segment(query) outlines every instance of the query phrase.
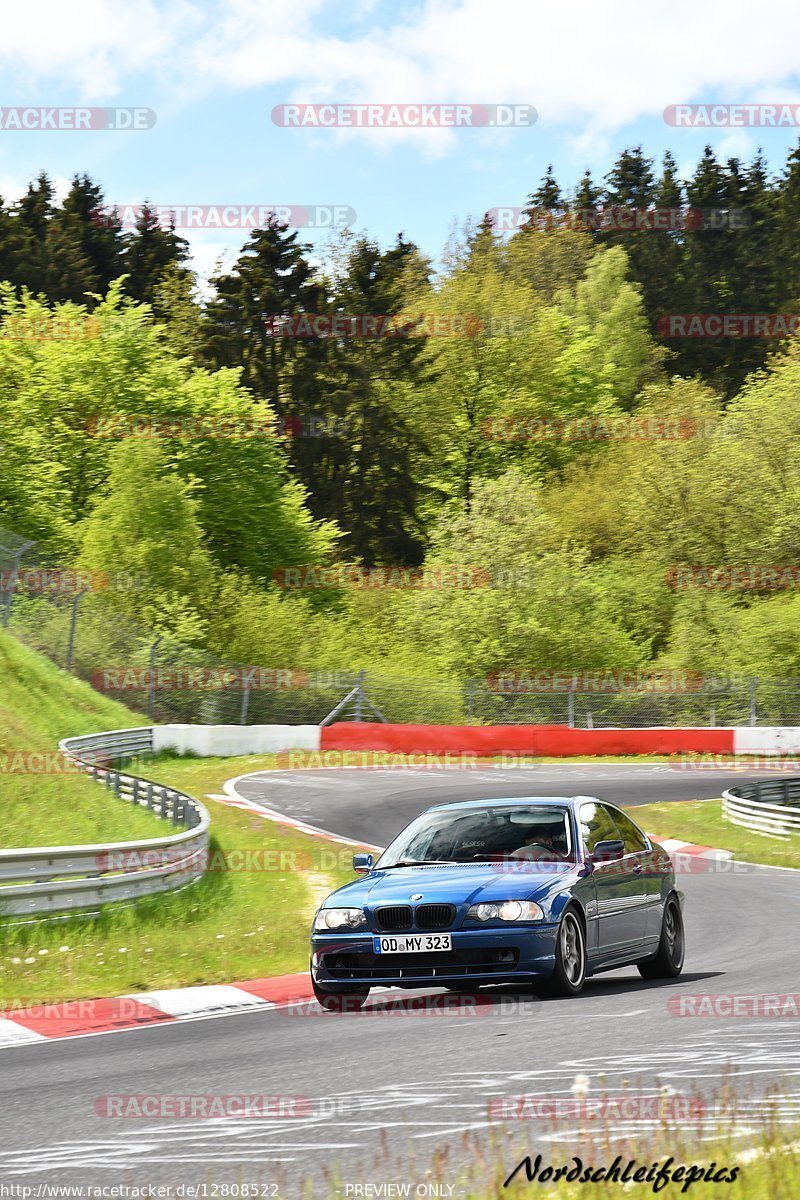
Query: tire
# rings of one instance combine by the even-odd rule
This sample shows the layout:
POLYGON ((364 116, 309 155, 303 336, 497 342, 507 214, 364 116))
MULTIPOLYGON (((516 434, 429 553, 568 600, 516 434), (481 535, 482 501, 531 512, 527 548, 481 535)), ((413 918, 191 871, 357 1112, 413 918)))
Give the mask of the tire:
POLYGON ((680 975, 683 968, 685 948, 684 926, 679 902, 674 895, 669 897, 665 906, 659 948, 655 957, 637 963, 637 968, 644 979, 663 979, 674 978, 680 975))
POLYGON ((312 986, 315 998, 322 1008, 327 1011, 339 1013, 349 1013, 361 1011, 369 994, 370 988, 345 988, 337 990, 325 990, 320 988, 312 975, 312 986))
POLYGON ((534 986, 534 990, 539 991, 546 995, 568 997, 577 995, 582 991, 586 977, 587 961, 585 933, 579 916, 574 908, 568 908, 563 915, 556 936, 555 967, 553 975, 534 986))

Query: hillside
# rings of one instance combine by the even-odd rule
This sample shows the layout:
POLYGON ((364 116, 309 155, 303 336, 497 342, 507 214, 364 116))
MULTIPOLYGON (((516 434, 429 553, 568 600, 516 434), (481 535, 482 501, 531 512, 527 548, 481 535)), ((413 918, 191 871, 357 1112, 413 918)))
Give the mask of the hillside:
POLYGON ((71 770, 57 750, 59 738, 96 731, 145 724, 147 719, 98 694, 86 684, 71 677, 5 633, 0 633, 0 813, 2 817, 1 849, 25 846, 79 844, 160 836, 165 831, 161 822, 147 812, 136 810, 109 795, 92 780, 71 770))

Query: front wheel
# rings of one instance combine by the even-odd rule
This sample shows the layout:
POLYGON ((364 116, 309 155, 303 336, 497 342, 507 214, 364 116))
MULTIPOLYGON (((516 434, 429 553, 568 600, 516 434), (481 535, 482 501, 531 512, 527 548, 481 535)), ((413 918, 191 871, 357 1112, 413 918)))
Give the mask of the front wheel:
POLYGON ((326 991, 319 987, 312 975, 312 986, 315 998, 322 1008, 328 1011, 340 1013, 357 1012, 362 1009, 369 994, 370 988, 360 988, 342 989, 335 991, 326 991))
POLYGON ((648 979, 674 978, 681 974, 684 961, 684 932, 682 916, 679 903, 675 896, 671 896, 667 901, 662 922, 662 928, 658 952, 654 958, 637 963, 637 967, 642 977, 648 979))
POLYGON ((536 987, 547 995, 566 997, 577 995, 582 990, 586 976, 586 943, 582 924, 574 909, 568 909, 563 916, 556 935, 555 968, 552 976, 536 987))

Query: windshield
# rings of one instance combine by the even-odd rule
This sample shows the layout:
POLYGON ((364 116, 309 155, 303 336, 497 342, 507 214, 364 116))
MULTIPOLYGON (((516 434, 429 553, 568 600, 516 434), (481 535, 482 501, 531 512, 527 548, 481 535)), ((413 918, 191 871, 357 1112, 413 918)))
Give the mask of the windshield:
POLYGON ((469 863, 502 860, 520 860, 567 861, 571 856, 571 842, 567 809, 561 805, 496 806, 424 813, 408 826, 388 847, 376 865, 380 869, 406 863, 444 862, 469 863))

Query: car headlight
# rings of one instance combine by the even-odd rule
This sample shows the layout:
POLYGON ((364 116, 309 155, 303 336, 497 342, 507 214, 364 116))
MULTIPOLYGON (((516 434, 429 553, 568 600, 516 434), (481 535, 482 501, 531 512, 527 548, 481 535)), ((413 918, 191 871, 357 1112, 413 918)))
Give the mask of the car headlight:
POLYGON ((358 908, 322 908, 317 912, 314 922, 314 931, 358 929, 366 927, 367 923, 363 910, 358 908))
POLYGON ((539 921, 544 919, 544 912, 536 902, 526 901, 509 900, 495 903, 479 903, 470 907, 466 915, 467 917, 481 921, 496 919, 509 922, 522 921, 539 921))

